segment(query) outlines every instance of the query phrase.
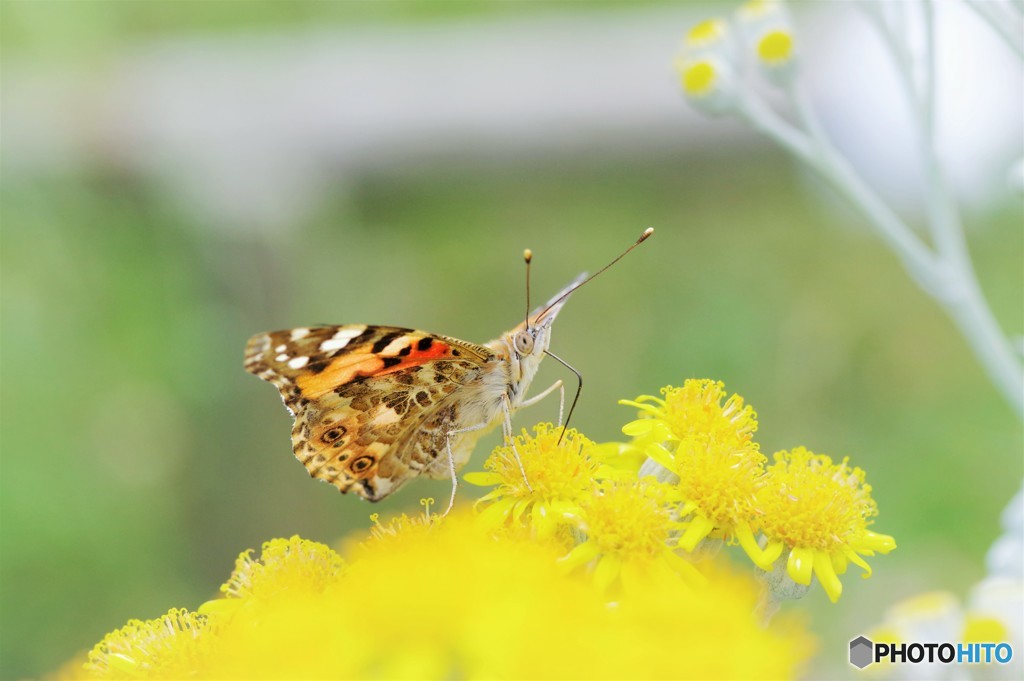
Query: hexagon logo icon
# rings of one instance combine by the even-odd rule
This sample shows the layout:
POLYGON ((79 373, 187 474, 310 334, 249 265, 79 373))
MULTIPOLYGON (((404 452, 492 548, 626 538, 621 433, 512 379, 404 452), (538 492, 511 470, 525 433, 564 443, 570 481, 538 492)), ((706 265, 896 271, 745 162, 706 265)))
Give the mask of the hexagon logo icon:
POLYGON ((869 665, 873 662, 873 642, 864 636, 859 636, 849 642, 849 662, 860 670, 869 665))

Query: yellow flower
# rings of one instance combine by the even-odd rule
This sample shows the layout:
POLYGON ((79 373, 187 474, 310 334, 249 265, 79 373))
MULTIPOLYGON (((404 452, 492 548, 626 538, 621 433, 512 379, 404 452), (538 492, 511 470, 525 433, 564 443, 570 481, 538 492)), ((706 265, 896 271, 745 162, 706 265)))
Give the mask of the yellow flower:
POLYGON ((765 460, 752 436, 757 429, 756 412, 738 395, 726 396, 724 384, 708 380, 686 380, 682 388, 667 387, 662 390, 664 400, 653 396, 640 396, 637 400, 619 402, 642 409, 643 417, 624 426, 622 431, 644 441, 647 455, 679 477, 678 492, 683 504, 679 516, 689 519, 679 541, 679 546, 690 552, 707 536, 730 538, 738 533, 749 533, 755 494, 761 482, 765 460))
POLYGON ((535 437, 525 431, 513 440, 522 464, 521 470, 511 446, 498 446, 484 464, 486 472, 469 473, 463 477, 470 484, 496 487, 477 502, 483 508, 479 521, 489 528, 530 526, 538 538, 549 539, 566 525, 566 514, 579 512, 579 502, 590 495, 601 467, 594 443, 574 429, 566 430, 563 437, 562 429, 549 423, 541 423, 534 427, 535 437))
POLYGON ((195 670, 203 668, 211 652, 213 640, 209 634, 206 617, 183 609, 173 609, 161 617, 149 621, 131 620, 123 627, 110 633, 90 651, 83 670, 90 678, 107 679, 149 679, 182 678, 193 676, 195 670))
POLYGON ((728 22, 716 18, 703 21, 695 25, 685 34, 681 48, 674 62, 684 94, 695 107, 707 113, 720 114, 732 109, 736 99, 734 66, 737 49, 728 22))
POLYGON ((698 57, 680 58, 676 60, 675 66, 679 76, 679 82, 684 94, 690 101, 711 113, 719 113, 728 109, 734 103, 733 74, 727 63, 712 54, 698 57))
POLYGON ((586 539, 561 560, 567 571, 586 564, 593 564, 594 582, 601 591, 605 591, 621 577, 624 588, 635 589, 638 583, 646 582, 651 575, 678 574, 692 584, 702 584, 705 580, 693 566, 675 553, 675 538, 681 525, 673 516, 672 491, 669 486, 648 478, 637 482, 610 482, 602 485, 582 503, 579 520, 586 539))
POLYGON ((344 563, 336 553, 325 545, 294 536, 289 539, 275 539, 263 544, 260 558, 253 559, 251 550, 243 551, 236 560, 235 568, 230 578, 219 590, 228 597, 204 602, 199 609, 200 614, 222 618, 229 617, 248 602, 275 597, 279 589, 298 594, 316 594, 322 592, 345 568, 344 563))
POLYGON ((797 45, 795 30, 792 20, 784 3, 773 0, 755 0, 742 5, 737 12, 737 25, 745 47, 751 51, 766 78, 777 85, 782 86, 787 85, 796 73, 797 45))
POLYGON ((636 480, 642 465, 647 458, 643 448, 635 441, 627 443, 619 442, 606 442, 597 444, 592 451, 592 456, 601 462, 600 475, 601 479, 636 480))
POLYGON ((794 39, 791 32, 781 29, 775 29, 766 32, 757 42, 756 51, 758 58, 767 65, 775 67, 783 65, 790 61, 794 54, 794 39))
POLYGON ((785 6, 778 0, 750 0, 747 2, 743 3, 737 11, 737 16, 741 23, 762 21, 769 20, 777 20, 781 17, 786 15, 785 6))
POLYGON ((849 561, 865 570, 864 578, 870 576, 871 569, 861 556, 872 556, 876 552, 887 553, 896 547, 892 536, 875 533, 867 529, 878 509, 871 495, 871 486, 864 483, 864 472, 858 468, 849 468, 846 459, 835 465, 829 456, 815 454, 803 447, 774 454, 775 463, 768 467, 764 486, 757 492, 756 503, 760 514, 759 527, 768 541, 762 550, 749 532, 740 536, 740 543, 758 566, 768 571, 784 550, 788 550, 787 572, 796 584, 809 585, 813 574, 822 585, 831 600, 837 601, 843 589, 838 576, 845 572, 849 561))
MULTIPOLYGON (((756 414, 751 406, 745 405, 741 396, 735 394, 727 398, 723 383, 705 379, 687 379, 681 388, 667 386, 660 391, 664 399, 644 394, 633 401, 620 399, 619 404, 634 406, 642 411, 641 418, 625 425, 622 430, 628 435, 646 439, 649 444, 667 442, 684 444, 689 449, 701 446, 734 449, 740 449, 753 443, 753 434, 757 429, 756 414)), ((671 453, 663 453, 663 449, 649 446, 647 453, 671 470, 675 466, 671 453)))
POLYGON ((720 19, 715 18, 702 21, 690 28, 685 35, 683 44, 686 49, 691 50, 705 49, 717 45, 726 40, 729 33, 728 24, 720 19))
MULTIPOLYGON (((495 537, 458 509, 428 531, 402 532, 371 550, 349 557, 346 570, 334 571, 320 594, 289 588, 294 574, 323 574, 322 565, 342 562, 321 551, 288 551, 282 558, 285 569, 264 571, 260 598, 245 597, 247 605, 228 618, 214 618, 195 640, 180 621, 131 624, 128 638, 149 626, 153 631, 117 649, 130 656, 122 676, 208 679, 255 678, 794 678, 810 651, 806 633, 795 627, 762 628, 751 615, 758 591, 752 579, 723 574, 701 589, 688 589, 681 580, 641 582, 611 605, 588 581, 558 568, 552 548, 534 542, 495 537), (175 641, 184 634, 203 646, 200 656, 161 646, 151 648, 144 668, 138 650, 155 637, 166 636, 175 641)), ((121 636, 115 631, 101 646, 121 636)))
POLYGON ((425 532, 442 520, 442 516, 430 513, 430 506, 436 502, 433 498, 422 498, 419 503, 424 507, 424 513, 410 516, 405 513, 391 519, 385 523, 381 523, 377 513, 370 514, 370 519, 373 525, 370 529, 370 537, 368 541, 360 544, 365 548, 384 546, 410 533, 425 532))
POLYGON ((621 630, 643 632, 659 621, 672 641, 667 648, 664 636, 630 637, 627 645, 624 639, 618 645, 619 668, 626 672, 602 674, 603 678, 768 679, 792 678, 795 669, 814 652, 815 645, 798 620, 790 616, 775 616, 768 627, 762 627, 756 617, 734 618, 725 614, 749 608, 752 613, 760 588, 748 575, 732 573, 716 563, 710 572, 707 585, 699 589, 688 588, 677 580, 673 588, 664 583, 652 582, 642 592, 645 597, 633 600, 624 599, 617 604, 622 618, 621 630), (685 656, 685 664, 674 670, 666 666, 660 674, 642 673, 649 658, 685 656), (721 643, 721 637, 742 642, 733 657, 721 643), (633 672, 628 671, 631 665, 636 665, 633 672))

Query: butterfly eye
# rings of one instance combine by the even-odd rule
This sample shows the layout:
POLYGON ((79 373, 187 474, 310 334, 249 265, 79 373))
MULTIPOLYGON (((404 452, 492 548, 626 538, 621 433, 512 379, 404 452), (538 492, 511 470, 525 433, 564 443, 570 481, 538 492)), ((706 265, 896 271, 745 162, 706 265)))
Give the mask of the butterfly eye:
POLYGON ((347 430, 344 426, 339 425, 333 427, 321 435, 321 441, 327 444, 333 443, 346 434, 347 430))
POLYGON ((514 342, 516 350, 521 354, 527 354, 531 352, 533 348, 534 342, 532 335, 528 332, 520 332, 515 337, 514 342))

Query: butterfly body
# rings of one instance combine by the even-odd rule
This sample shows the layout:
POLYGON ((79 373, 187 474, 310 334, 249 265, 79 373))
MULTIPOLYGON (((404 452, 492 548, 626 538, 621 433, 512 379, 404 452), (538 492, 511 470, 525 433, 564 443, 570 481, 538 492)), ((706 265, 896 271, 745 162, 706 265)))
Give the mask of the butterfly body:
POLYGON ((245 350, 245 370, 275 385, 294 418, 292 433, 293 452, 313 477, 329 482, 343 492, 353 491, 372 502, 380 500, 417 475, 444 479, 467 461, 478 439, 503 421, 510 428, 511 414, 527 402, 526 394, 550 342, 551 326, 571 290, 583 280, 582 276, 557 295, 545 308, 497 339, 482 345, 440 335, 400 327, 359 325, 305 327, 257 334, 250 339, 245 350))

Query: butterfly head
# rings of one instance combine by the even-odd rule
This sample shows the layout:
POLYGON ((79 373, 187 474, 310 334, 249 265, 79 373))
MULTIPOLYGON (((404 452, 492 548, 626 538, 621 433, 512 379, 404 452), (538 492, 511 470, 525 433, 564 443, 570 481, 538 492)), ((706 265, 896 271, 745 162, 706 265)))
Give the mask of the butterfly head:
POLYGON ((585 280, 587 276, 585 272, 555 295, 548 303, 533 311, 526 320, 505 334, 502 339, 512 361, 513 371, 513 379, 519 381, 531 379, 536 372, 539 364, 550 344, 552 324, 568 298, 569 294, 585 280))

